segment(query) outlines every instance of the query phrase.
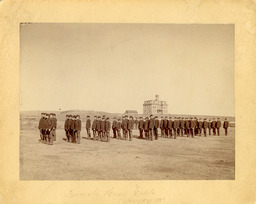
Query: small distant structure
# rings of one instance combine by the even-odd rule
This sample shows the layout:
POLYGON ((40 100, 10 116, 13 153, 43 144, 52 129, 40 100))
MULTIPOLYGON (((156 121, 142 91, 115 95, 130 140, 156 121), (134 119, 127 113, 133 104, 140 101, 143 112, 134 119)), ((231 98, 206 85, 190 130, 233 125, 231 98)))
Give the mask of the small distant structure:
POLYGON ((159 96, 157 93, 155 96, 155 100, 150 100, 144 101, 143 108, 143 114, 168 114, 168 105, 166 101, 161 101, 159 100, 159 96))
POLYGON ((138 111, 134 110, 126 110, 124 114, 131 115, 138 114, 138 111))

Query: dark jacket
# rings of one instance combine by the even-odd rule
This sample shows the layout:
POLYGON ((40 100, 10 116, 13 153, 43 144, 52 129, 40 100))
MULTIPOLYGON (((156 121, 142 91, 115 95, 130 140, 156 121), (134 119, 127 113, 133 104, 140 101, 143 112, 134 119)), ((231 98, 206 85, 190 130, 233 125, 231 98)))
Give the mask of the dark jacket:
POLYGON ((92 128, 91 127, 91 120, 89 119, 87 119, 86 124, 86 129, 92 128))
POLYGON ((160 127, 160 123, 158 119, 155 119, 155 128, 159 128, 160 127))
POLYGON ((154 127, 154 119, 152 117, 149 121, 149 129, 153 129, 154 127))

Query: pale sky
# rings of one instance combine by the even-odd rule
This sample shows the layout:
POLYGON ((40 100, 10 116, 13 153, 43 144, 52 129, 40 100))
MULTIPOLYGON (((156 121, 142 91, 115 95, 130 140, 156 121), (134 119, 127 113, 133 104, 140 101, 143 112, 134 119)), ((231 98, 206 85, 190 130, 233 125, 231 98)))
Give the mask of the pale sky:
POLYGON ((234 25, 209 25, 154 24, 62 24, 35 23, 31 24, 22 24, 20 35, 21 44, 20 65, 20 110, 71 110, 75 109, 101 111, 116 113, 122 113, 126 110, 137 110, 139 114, 143 112, 143 101, 154 99, 156 93, 160 95, 160 99, 168 102, 168 112, 172 114, 185 114, 235 116, 234 57, 234 25))

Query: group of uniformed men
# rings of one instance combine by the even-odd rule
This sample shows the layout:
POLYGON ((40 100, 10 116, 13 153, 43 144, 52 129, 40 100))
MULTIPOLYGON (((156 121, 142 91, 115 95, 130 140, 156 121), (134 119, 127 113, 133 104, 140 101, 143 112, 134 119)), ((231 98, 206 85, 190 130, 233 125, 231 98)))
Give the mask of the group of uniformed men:
MULTIPOLYGON (((204 136, 206 137, 208 128, 209 135, 211 135, 211 131, 215 137, 215 135, 220 135, 221 122, 219 118, 207 121, 206 117, 204 119, 193 117, 188 118, 180 117, 173 117, 162 116, 160 121, 157 116, 150 115, 150 117, 140 117, 138 121, 137 117, 134 121, 133 116, 126 115, 120 118, 113 117, 112 127, 109 117, 102 116, 95 116, 93 121, 91 122, 90 116, 87 116, 86 127, 87 137, 94 140, 109 142, 110 140, 110 131, 113 130, 113 138, 122 139, 132 141, 133 135, 133 129, 139 129, 140 134, 139 138, 153 141, 158 139, 158 129, 160 128, 162 137, 175 139, 179 136, 183 137, 185 134, 188 137, 201 136, 203 131, 204 136), (91 138, 91 129, 93 133, 93 137, 91 138)), ((51 114, 41 113, 42 117, 39 122, 40 136, 41 137, 40 141, 52 145, 54 140, 56 142, 56 133, 55 131, 57 123, 56 114, 52 113, 51 114)), ((82 125, 81 124, 80 115, 66 115, 66 119, 64 127, 66 134, 66 141, 79 144, 81 139, 80 134, 82 125)), ((225 135, 228 134, 229 123, 226 117, 222 127, 225 129, 225 135)))
POLYGON ((54 113, 49 113, 51 114, 45 113, 41 113, 41 117, 39 121, 39 125, 38 128, 40 132, 40 140, 41 142, 49 145, 53 145, 53 141, 56 141, 56 135, 57 121, 56 114, 54 113))

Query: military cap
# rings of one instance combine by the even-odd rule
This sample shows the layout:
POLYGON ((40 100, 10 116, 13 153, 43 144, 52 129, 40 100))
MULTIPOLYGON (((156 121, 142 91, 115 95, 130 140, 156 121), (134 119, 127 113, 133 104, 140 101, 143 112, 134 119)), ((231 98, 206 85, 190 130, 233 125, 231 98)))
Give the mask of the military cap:
POLYGON ((69 115, 66 115, 67 118, 69 115))
POLYGON ((184 117, 181 118, 184 119, 184 117))
POLYGON ((107 117, 106 120, 109 120, 109 117, 107 117))
POLYGON ((161 118, 164 118, 162 115, 161 118))
POLYGON ((142 118, 144 117, 140 117, 138 118, 142 118))
POLYGON ((149 119, 149 117, 146 117, 146 119, 149 119))
POLYGON ((41 113, 41 115, 44 115, 44 113, 41 113))
POLYGON ((98 118, 101 118, 101 116, 98 116, 98 118))
POLYGON ((219 119, 221 118, 216 118, 219 119))
POLYGON ((224 119, 227 120, 227 118, 224 119))
POLYGON ((53 116, 56 116, 55 112, 54 114, 53 112, 53 116))
POLYGON ((113 117, 113 119, 116 119, 116 117, 113 117))
POLYGON ((122 119, 118 118, 119 121, 122 119))
POLYGON ((130 116, 130 118, 133 118, 133 116, 130 116))
POLYGON ((206 118, 203 119, 206 120, 206 118))
POLYGON ((88 118, 91 116, 87 115, 87 119, 88 118))
POLYGON ((126 117, 128 117, 128 115, 123 116, 126 117))
POLYGON ((151 113, 150 117, 153 116, 151 113))
POLYGON ((165 118, 168 118, 166 115, 165 118))
POLYGON ((80 115, 75 116, 79 118, 80 118, 80 115))
POLYGON ((102 116, 105 118, 105 115, 102 116))
POLYGON ((158 118, 158 116, 155 116, 155 118, 158 118))

